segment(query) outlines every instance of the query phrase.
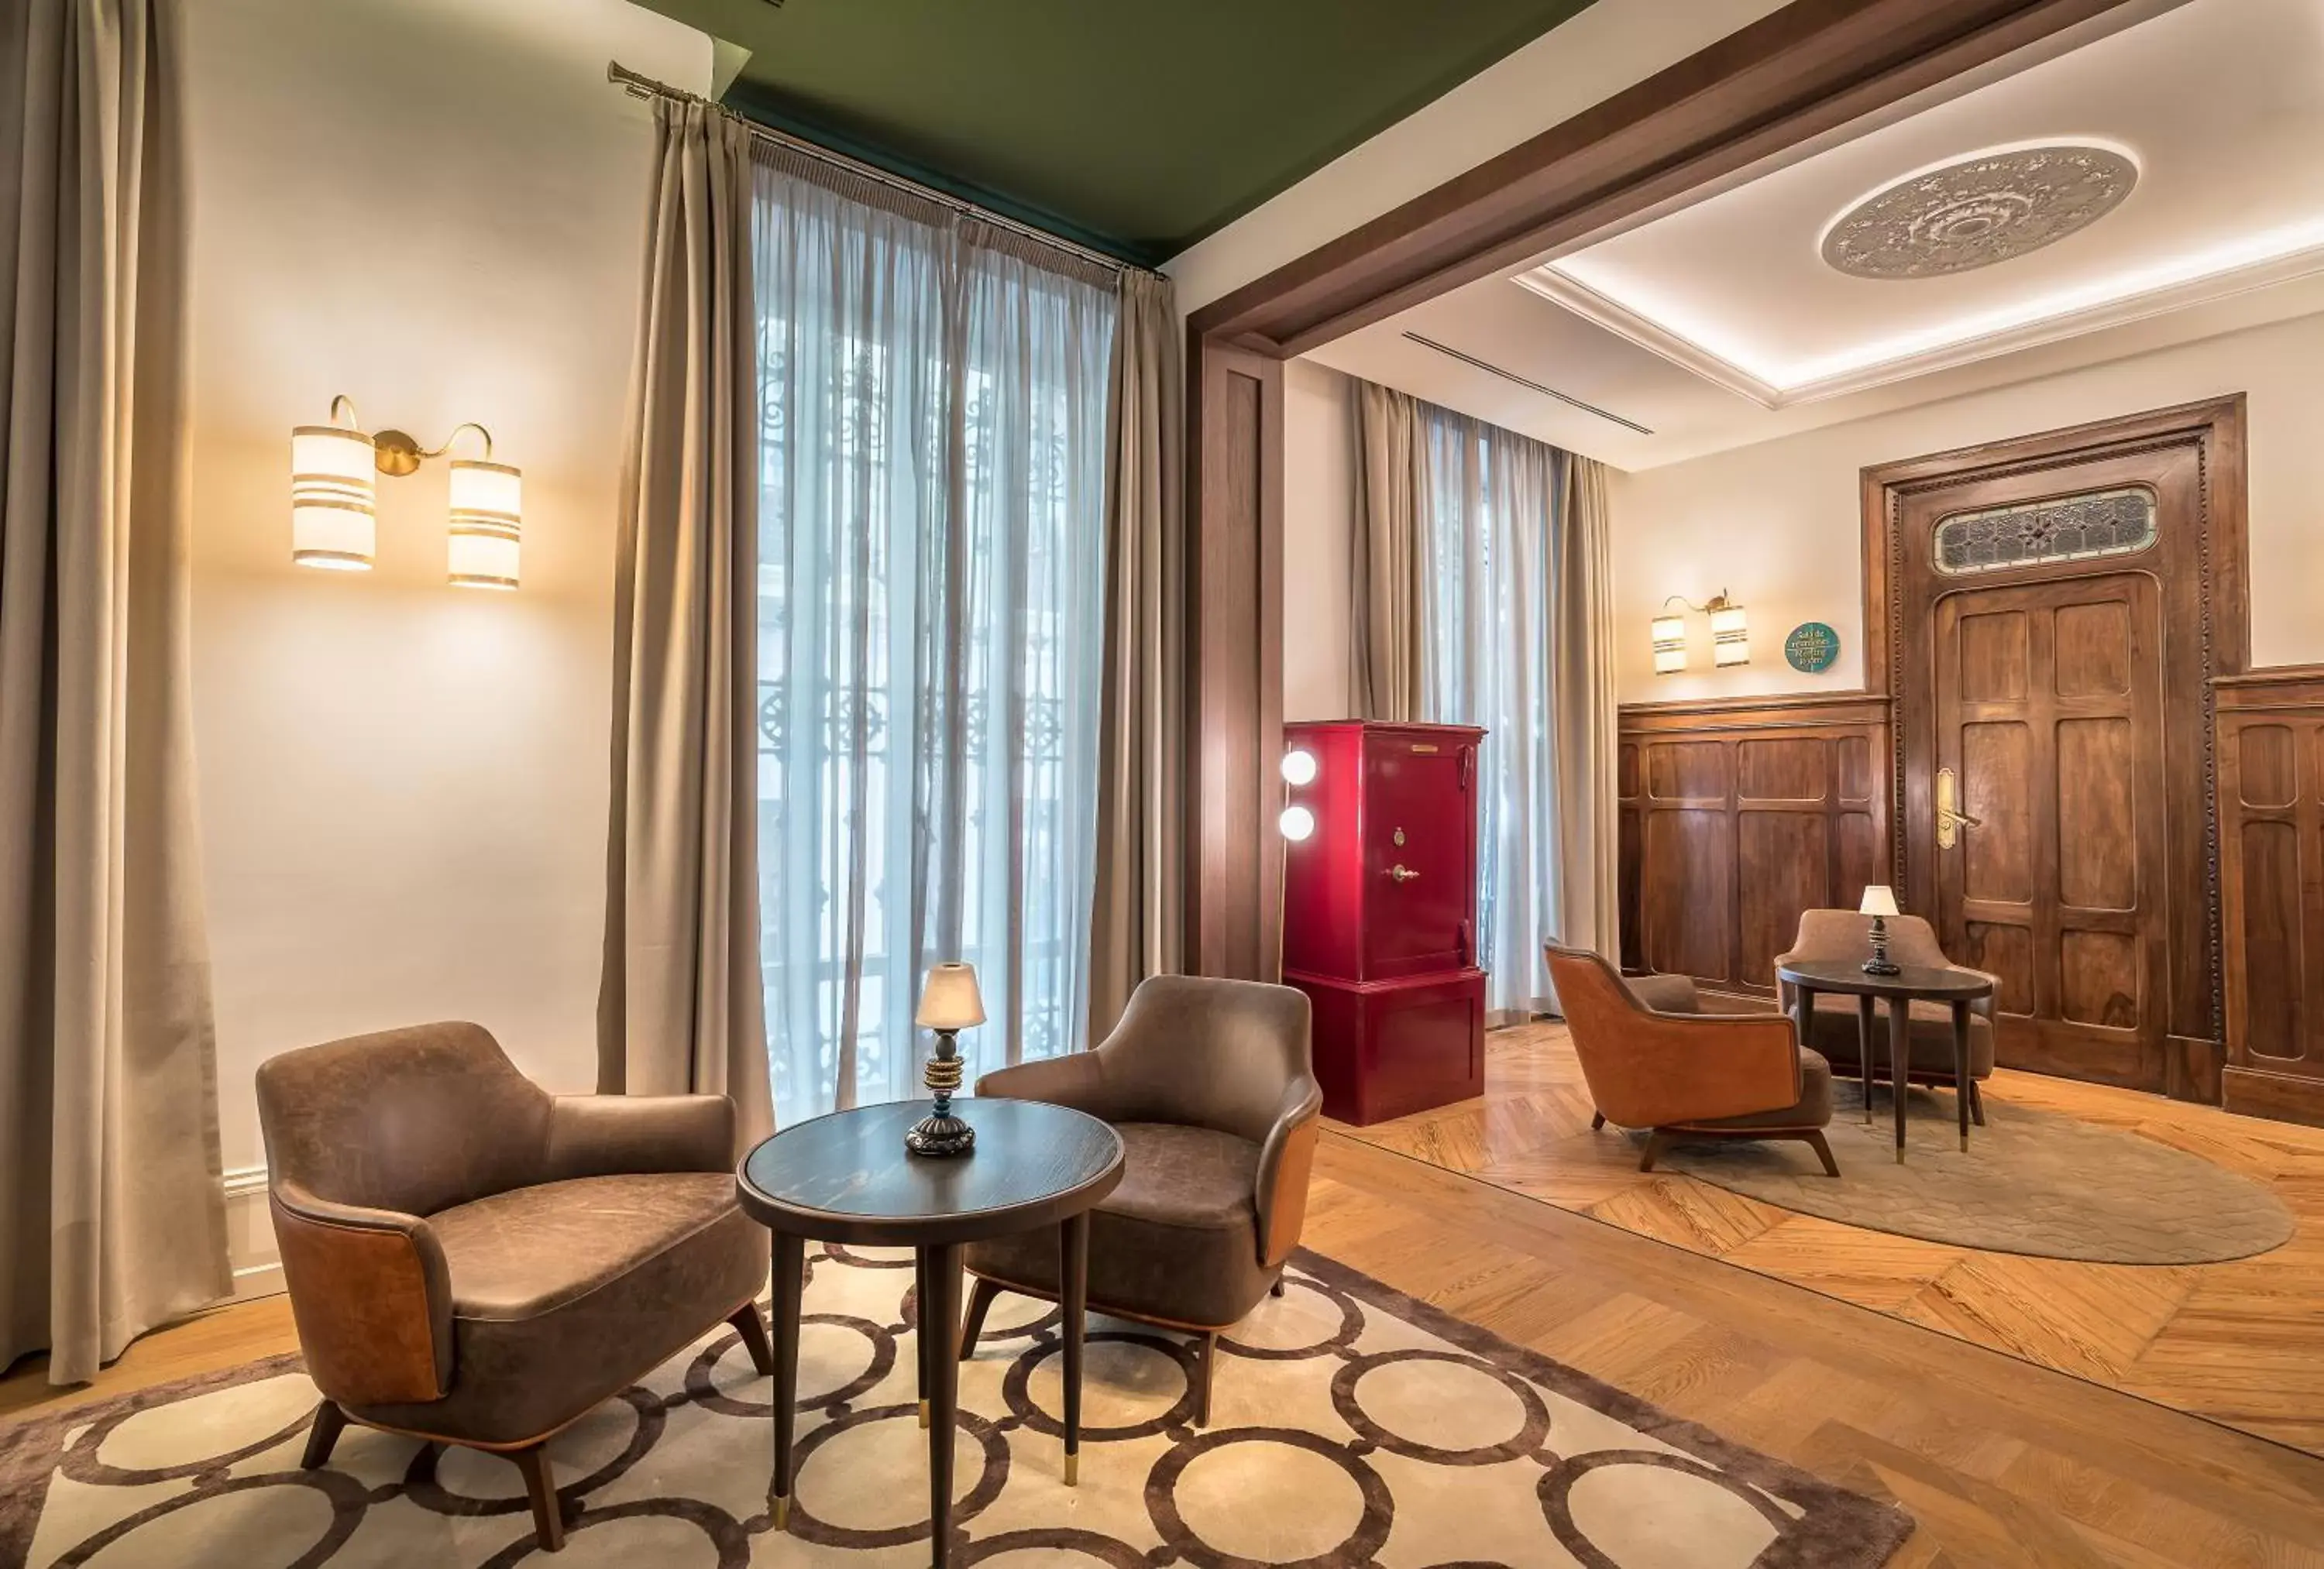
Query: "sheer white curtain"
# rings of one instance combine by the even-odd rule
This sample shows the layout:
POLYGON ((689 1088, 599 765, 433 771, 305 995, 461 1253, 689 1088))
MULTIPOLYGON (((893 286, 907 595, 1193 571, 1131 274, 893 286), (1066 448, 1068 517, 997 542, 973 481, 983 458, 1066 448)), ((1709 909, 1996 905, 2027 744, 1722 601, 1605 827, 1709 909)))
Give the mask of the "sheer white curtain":
POLYGON ((767 1018, 779 1122, 918 1093, 914 1001, 927 962, 959 957, 977 966, 990 1023, 962 1038, 971 1073, 1073 1048, 1086 1011, 1104 601, 1102 517, 1110 360, 1117 310, 1112 280, 939 207, 764 150, 756 170, 756 262, 763 409, 760 610, 760 857, 767 1018))
POLYGON ((1600 472, 1591 461, 1424 402, 1415 405, 1418 503, 1430 587, 1423 681, 1432 720, 1483 725, 1489 732, 1480 757, 1479 963, 1488 970, 1488 1023, 1498 1025, 1556 1009, 1540 950, 1546 938, 1595 948, 1612 940, 1614 895, 1609 858, 1614 842, 1611 668, 1603 505, 1585 503, 1600 472))

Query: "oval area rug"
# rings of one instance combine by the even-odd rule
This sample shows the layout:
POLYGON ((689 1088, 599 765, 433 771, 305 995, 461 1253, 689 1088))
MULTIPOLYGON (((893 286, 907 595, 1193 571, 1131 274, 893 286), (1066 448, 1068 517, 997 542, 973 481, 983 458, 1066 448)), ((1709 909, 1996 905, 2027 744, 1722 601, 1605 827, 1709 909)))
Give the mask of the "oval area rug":
POLYGON ((2203 1159, 2127 1132, 1985 1097, 1987 1125, 1972 1129, 1969 1152, 1960 1151, 1951 1093, 1914 1090, 1908 1098, 1907 1161, 1894 1159, 1892 1115, 1885 1089, 1876 1089, 1874 1122, 1863 1122, 1861 1103, 1844 1082, 1827 1136, 1843 1175, 1828 1179, 1805 1146, 1793 1142, 1707 1141, 1673 1147, 1658 1165, 1782 1207, 1868 1229, 1997 1252, 2109 1263, 2182 1264, 2222 1262, 2268 1252, 2292 1236, 2294 1217, 2267 1188, 2203 1159))

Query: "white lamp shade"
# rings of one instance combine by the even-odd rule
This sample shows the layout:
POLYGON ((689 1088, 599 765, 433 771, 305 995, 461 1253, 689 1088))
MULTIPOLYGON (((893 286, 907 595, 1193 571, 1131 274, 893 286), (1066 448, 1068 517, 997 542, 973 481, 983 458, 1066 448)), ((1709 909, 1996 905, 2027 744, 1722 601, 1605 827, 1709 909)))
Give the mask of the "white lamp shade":
POLYGON ((1679 616, 1662 616, 1653 619, 1650 628, 1654 656, 1654 672, 1658 674, 1683 672, 1686 666, 1687 656, 1684 620, 1679 616))
POLYGON ((294 564, 325 570, 367 571, 375 555, 375 485, 374 446, 369 436, 338 427, 300 427, 293 429, 291 454, 291 518, 294 564))
POLYGON ((1296 786, 1306 784, 1313 782, 1318 772, 1317 760, 1312 753, 1303 748, 1295 748, 1286 752, 1280 763, 1281 776, 1287 783, 1296 786))
POLYGON ((1295 842, 1306 840, 1314 833, 1316 824, 1313 812, 1304 805, 1293 804, 1284 809, 1278 820, 1278 828, 1285 839, 1295 842))
POLYGON ((973 968, 966 962, 946 961, 932 966, 926 976, 915 1023, 921 1027, 942 1030, 961 1030, 983 1023, 986 1017, 973 968))
POLYGON ((1901 914, 1892 886, 1887 885, 1869 885, 1865 888, 1858 912, 1868 915, 1891 916, 1901 914))
POLYGON ((1715 668, 1748 665, 1750 659, 1747 616, 1743 607, 1729 605, 1711 611, 1715 668))
POLYGON ((447 556, 449 582, 456 586, 512 590, 519 586, 521 507, 521 472, 515 467, 480 460, 454 460, 449 466, 449 522, 447 556))

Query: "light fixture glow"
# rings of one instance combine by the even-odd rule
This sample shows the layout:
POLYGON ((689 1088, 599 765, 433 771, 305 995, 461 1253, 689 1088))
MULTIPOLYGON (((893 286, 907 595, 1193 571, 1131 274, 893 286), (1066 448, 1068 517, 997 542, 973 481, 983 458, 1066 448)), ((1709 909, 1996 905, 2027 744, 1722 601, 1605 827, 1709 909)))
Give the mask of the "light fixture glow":
POLYGON ((1654 661, 1654 671, 1656 675, 1684 672, 1688 657, 1683 618, 1680 616, 1660 616, 1654 619, 1650 628, 1654 661))
POLYGON ((1714 667, 1724 668, 1749 664, 1750 656, 1746 612, 1742 607, 1727 601, 1724 594, 1711 606, 1710 620, 1713 638, 1714 667))
POLYGON ((1317 775, 1318 766, 1316 759, 1313 754, 1304 748, 1296 748, 1285 752, 1280 764, 1281 777, 1288 784, 1296 786, 1312 783, 1317 775))
POLYGON ((1314 832, 1315 820, 1312 812, 1304 805, 1293 804, 1284 809, 1278 820, 1278 828, 1285 839, 1296 842, 1305 840, 1314 832))
POLYGON ((482 460, 455 460, 450 463, 447 558, 449 582, 455 586, 511 590, 519 587, 521 507, 521 472, 516 467, 482 460))
POLYGON ((293 427, 291 445, 291 515, 294 564, 324 570, 361 572, 371 569, 375 553, 375 451, 372 438, 360 430, 334 426, 293 427))

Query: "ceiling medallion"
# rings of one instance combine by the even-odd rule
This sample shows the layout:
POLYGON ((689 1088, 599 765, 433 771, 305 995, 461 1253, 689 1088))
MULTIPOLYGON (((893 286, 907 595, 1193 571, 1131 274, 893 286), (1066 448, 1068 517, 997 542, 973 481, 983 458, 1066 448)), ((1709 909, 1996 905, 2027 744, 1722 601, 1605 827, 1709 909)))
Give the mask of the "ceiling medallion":
POLYGON ((2130 159, 2107 148, 2057 144, 1984 154, 1914 175, 1875 193, 1837 218, 1822 238, 1821 252, 1826 263, 1842 273, 1877 280, 1946 276, 2008 261, 2049 245, 2091 225, 2118 206, 2136 184, 2139 170, 2130 159))

